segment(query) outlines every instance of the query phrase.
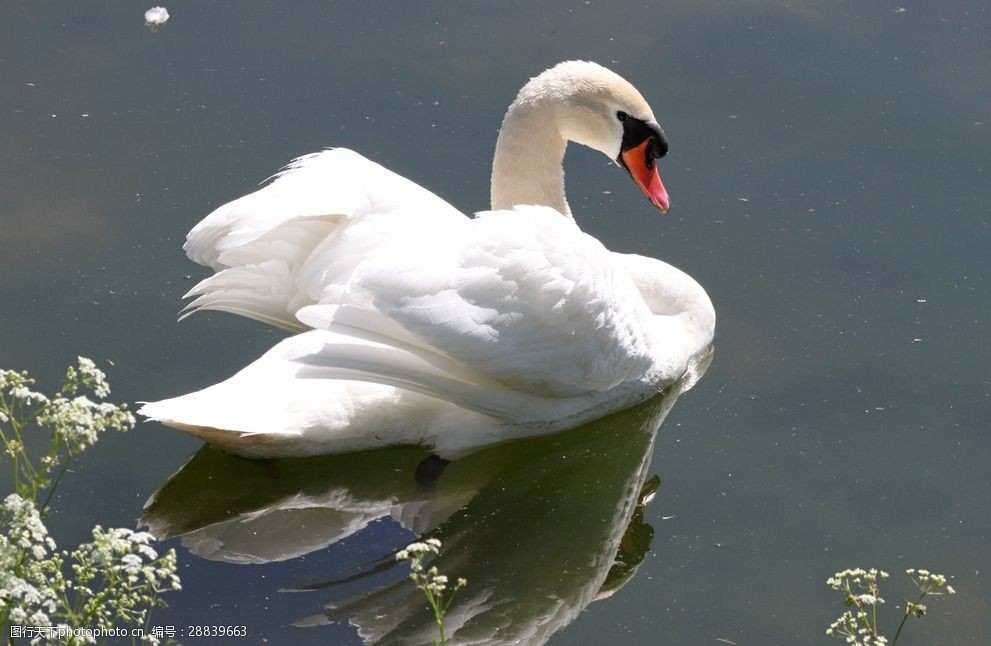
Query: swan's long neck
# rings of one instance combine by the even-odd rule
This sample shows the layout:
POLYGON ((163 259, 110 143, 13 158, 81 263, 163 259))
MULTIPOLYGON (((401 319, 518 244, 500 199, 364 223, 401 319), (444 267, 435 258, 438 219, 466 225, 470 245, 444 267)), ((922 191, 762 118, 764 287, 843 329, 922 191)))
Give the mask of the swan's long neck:
POLYGON ((521 95, 508 109, 499 133, 493 163, 491 182, 491 206, 493 210, 507 209, 520 204, 533 204, 551 207, 571 218, 571 212, 565 197, 563 162, 567 141, 561 134, 555 117, 556 111, 542 102, 526 100, 521 95))

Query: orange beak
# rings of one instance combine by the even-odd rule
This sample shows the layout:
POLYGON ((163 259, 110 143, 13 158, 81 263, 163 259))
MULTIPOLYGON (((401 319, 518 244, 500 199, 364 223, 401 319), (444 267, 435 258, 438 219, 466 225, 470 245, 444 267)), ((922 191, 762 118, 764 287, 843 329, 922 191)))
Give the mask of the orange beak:
POLYGON ((669 196, 659 175, 656 162, 651 149, 652 137, 647 137, 642 143, 621 153, 620 158, 623 165, 644 194, 656 208, 665 213, 670 209, 670 203, 669 196))

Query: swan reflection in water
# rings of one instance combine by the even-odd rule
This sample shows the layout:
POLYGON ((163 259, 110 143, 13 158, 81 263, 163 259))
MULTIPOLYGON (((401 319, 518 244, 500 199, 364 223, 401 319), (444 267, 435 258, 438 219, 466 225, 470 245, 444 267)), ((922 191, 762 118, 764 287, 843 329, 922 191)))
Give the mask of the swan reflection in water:
MULTIPOLYGON (((461 576, 469 581, 447 613, 448 644, 542 643, 573 620, 590 602, 611 595, 632 578, 648 550, 654 530, 644 522, 643 507, 659 486, 659 478, 646 479, 657 428, 680 394, 698 378, 697 374, 640 405, 571 430, 485 449, 445 464, 418 448, 392 448, 348 455, 263 461, 245 460, 205 446, 149 500, 142 520, 158 538, 180 536, 188 551, 207 559, 246 564, 285 561, 326 547, 360 532, 374 520, 390 518, 418 536, 442 540, 441 553, 431 563, 453 580, 461 576)), ((370 589, 330 607, 319 596, 345 579, 304 586, 313 593, 313 605, 296 625, 311 626, 348 619, 368 644, 431 644, 437 635, 434 620, 420 591, 404 577, 405 569, 388 553, 375 571, 396 568, 392 583, 370 589)))

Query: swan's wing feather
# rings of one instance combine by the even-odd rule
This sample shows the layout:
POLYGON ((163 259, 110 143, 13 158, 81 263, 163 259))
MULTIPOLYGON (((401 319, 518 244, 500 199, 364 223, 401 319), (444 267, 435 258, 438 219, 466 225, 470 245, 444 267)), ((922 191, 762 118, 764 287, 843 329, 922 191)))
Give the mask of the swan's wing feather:
POLYGON ((519 207, 515 210, 482 214, 455 237, 432 236, 409 248, 364 264, 351 288, 423 345, 513 390, 554 397, 571 397, 594 391, 604 391, 628 380, 642 378, 651 365, 650 345, 645 337, 649 313, 628 275, 603 246, 555 211, 541 207, 519 207))
POLYGON ((223 252, 218 257, 228 267, 201 281, 185 294, 183 298, 194 298, 184 307, 181 319, 199 310, 218 310, 241 315, 290 331, 299 331, 305 328, 293 315, 295 303, 301 300, 308 302, 305 294, 300 293, 297 274, 300 259, 308 256, 316 240, 323 239, 340 226, 341 215, 291 219, 249 243, 223 252))
POLYGON ((348 149, 335 148, 299 157, 291 162, 259 190, 223 205, 215 210, 191 230, 183 247, 190 259, 216 270, 229 266, 219 257, 223 253, 247 244, 289 220, 300 217, 318 217, 337 214, 351 217, 372 213, 430 213, 455 218, 464 218, 462 214, 433 193, 348 149))
POLYGON ((507 390, 485 380, 473 381, 465 378, 464 372, 453 360, 439 361, 437 356, 425 357, 418 353, 399 349, 394 346, 363 342, 351 343, 341 339, 335 339, 315 352, 292 359, 300 367, 295 376, 299 379, 327 379, 357 381, 379 384, 417 393, 501 420, 514 420, 525 419, 534 406, 537 397, 528 393, 507 390))
POLYGON ((223 310, 296 331, 303 328, 294 316, 296 310, 323 299, 339 297, 355 266, 370 254, 381 252, 411 229, 429 228, 467 219, 461 213, 427 190, 348 149, 331 149, 296 159, 263 188, 218 208, 189 232, 184 249, 193 261, 212 267, 217 273, 196 285, 186 296, 196 298, 185 310, 186 315, 199 309, 223 310))
POLYGON ((180 321, 197 311, 204 310, 222 311, 239 315, 294 333, 307 329, 289 311, 287 304, 292 296, 292 278, 285 265, 276 261, 270 261, 257 264, 230 268, 201 281, 186 294, 185 298, 194 298, 178 313, 180 321))

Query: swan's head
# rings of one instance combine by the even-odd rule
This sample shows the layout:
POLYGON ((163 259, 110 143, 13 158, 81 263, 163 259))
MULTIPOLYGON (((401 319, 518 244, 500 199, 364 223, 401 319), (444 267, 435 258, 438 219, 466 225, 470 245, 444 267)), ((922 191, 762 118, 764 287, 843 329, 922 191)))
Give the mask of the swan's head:
POLYGON ((532 80, 520 92, 515 103, 529 104, 530 109, 554 111, 554 119, 563 137, 600 151, 628 171, 634 181, 648 199, 663 213, 670 207, 669 197, 659 175, 656 160, 668 153, 668 142, 649 106, 637 89, 617 74, 595 63, 582 61, 567 61, 547 70, 532 80))

